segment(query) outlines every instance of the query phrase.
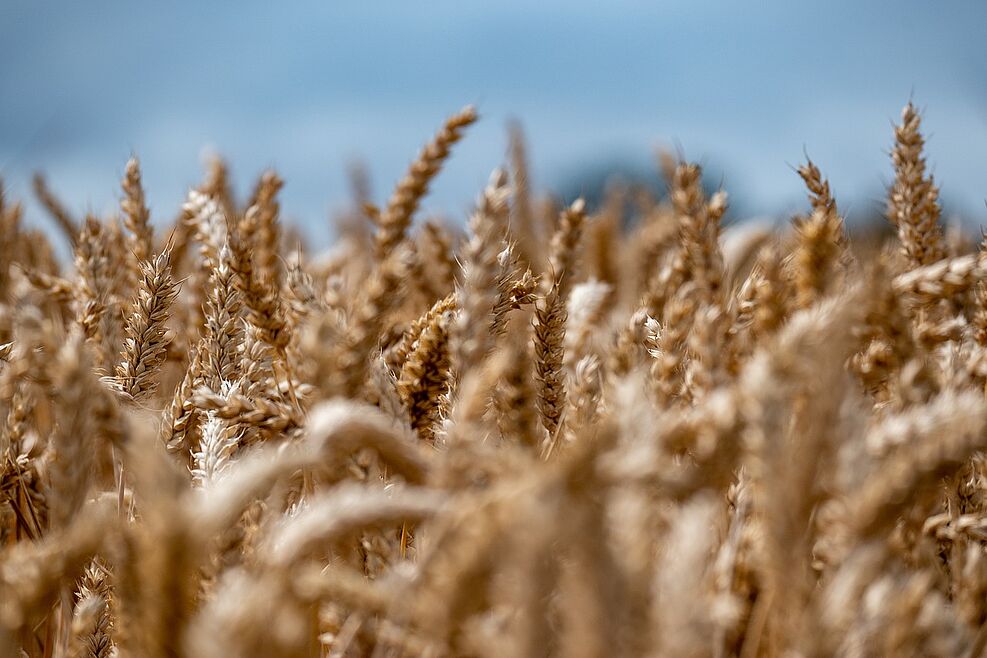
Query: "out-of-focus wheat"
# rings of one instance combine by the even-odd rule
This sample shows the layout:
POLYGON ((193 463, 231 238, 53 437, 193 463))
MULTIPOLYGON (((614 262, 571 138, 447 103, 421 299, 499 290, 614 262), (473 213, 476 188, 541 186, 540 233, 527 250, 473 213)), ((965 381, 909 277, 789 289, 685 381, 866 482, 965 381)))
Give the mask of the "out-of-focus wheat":
POLYGON ((521 131, 512 127, 510 175, 497 169, 460 235, 438 221, 412 222, 432 179, 476 115, 470 107, 449 119, 379 210, 360 175, 336 245, 325 256, 283 246, 278 173, 264 172, 245 204, 238 204, 222 160, 214 160, 173 226, 152 225, 136 157, 125 166, 121 221, 89 216, 79 225, 39 176, 36 194, 73 245, 71 267, 62 267, 44 237, 21 223, 22 207, 0 193, 0 654, 33 658, 168 658, 372 656, 982 656, 987 643, 987 256, 943 239, 937 189, 926 171, 918 113, 908 105, 894 134, 888 215, 898 232, 892 243, 850 239, 830 184, 811 160, 798 169, 810 201, 789 232, 722 226, 727 195, 705 189, 699 166, 663 156, 668 198, 614 186, 600 208, 536 198, 521 131))

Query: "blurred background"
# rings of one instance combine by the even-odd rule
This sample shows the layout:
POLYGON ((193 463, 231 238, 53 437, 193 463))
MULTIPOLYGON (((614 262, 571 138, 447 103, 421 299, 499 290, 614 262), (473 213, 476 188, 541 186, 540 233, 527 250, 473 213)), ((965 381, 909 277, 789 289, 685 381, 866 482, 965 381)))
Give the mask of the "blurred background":
MULTIPOLYGON (((462 218, 493 168, 505 161, 507 121, 517 118, 527 134, 535 184, 569 198, 583 191, 592 193, 610 171, 657 184, 655 150, 664 145, 703 163, 731 194, 734 215, 784 218, 803 204, 801 184, 792 169, 807 151, 828 177, 851 223, 882 210, 883 187, 890 178, 891 125, 910 96, 923 111, 929 161, 943 192, 947 215, 961 215, 971 227, 981 224, 987 192, 987 3, 982 0, 796 3, 785 0, 749 2, 499 0, 494 3, 452 2, 242 1, 238 3, 4 0, 0 7, 0 173, 15 197, 28 199, 32 172, 44 169, 53 188, 75 212, 111 210, 117 202, 123 166, 133 152, 141 157, 151 210, 163 221, 172 219, 188 188, 199 181, 206 152, 228 157, 238 191, 244 195, 261 169, 275 166, 286 181, 281 208, 319 245, 331 240, 330 211, 348 203, 347 164, 366 162, 376 199, 383 202, 409 162, 447 115, 472 102, 482 114, 437 181, 424 210, 462 218)), ((30 203, 28 215, 41 222, 37 206, 30 203)))

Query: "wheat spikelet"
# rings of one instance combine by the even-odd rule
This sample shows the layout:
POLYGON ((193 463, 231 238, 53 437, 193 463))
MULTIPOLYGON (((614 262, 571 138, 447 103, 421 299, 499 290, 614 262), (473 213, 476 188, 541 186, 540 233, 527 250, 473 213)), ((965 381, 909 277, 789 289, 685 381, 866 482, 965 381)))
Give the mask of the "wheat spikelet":
POLYGON ((239 237, 250 247, 260 279, 271 283, 272 287, 279 286, 281 270, 279 261, 280 253, 280 228, 278 223, 279 207, 277 196, 283 185, 281 178, 274 171, 268 171, 261 176, 252 200, 238 226, 239 237))
POLYGON ((53 301, 64 304, 68 304, 73 298, 72 284, 66 279, 43 272, 31 269, 23 269, 23 273, 30 284, 49 295, 53 301))
POLYGON ((234 239, 230 244, 233 265, 248 320, 260 333, 261 338, 278 351, 283 351, 290 338, 284 309, 280 297, 280 290, 272 285, 271 281, 265 280, 255 268, 254 259, 247 246, 234 239))
POLYGON ((87 340, 96 348, 96 365, 102 369, 108 369, 115 359, 114 350, 119 329, 112 313, 114 309, 111 299, 117 284, 117 277, 113 270, 110 243, 102 225, 90 215, 86 221, 75 248, 75 266, 77 274, 75 300, 77 321, 82 328, 87 340))
POLYGON ((567 401, 569 406, 566 412, 565 421, 569 429, 570 433, 574 434, 583 428, 590 427, 595 423, 601 410, 602 386, 602 364, 600 358, 594 354, 590 354, 580 359, 574 366, 567 401))
POLYGON ((78 646, 75 655, 81 658, 110 658, 115 652, 112 640, 114 622, 110 613, 112 597, 112 591, 109 572, 95 559, 86 569, 79 583, 75 594, 76 603, 72 627, 78 646))
POLYGON ((397 382, 397 390, 408 411, 412 426, 424 440, 430 440, 434 437, 435 428, 441 408, 441 399, 445 392, 449 373, 448 330, 452 317, 451 312, 445 312, 432 318, 422 329, 401 369, 397 382))
POLYGON ((408 359, 416 342, 418 342, 421 335, 425 329, 436 322, 439 317, 455 310, 455 294, 450 294, 434 303, 424 315, 416 319, 404 333, 398 343, 389 349, 385 357, 388 366, 393 370, 399 372, 408 359))
POLYGON ((887 214, 890 222, 897 227, 902 249, 912 267, 928 265, 945 257, 941 227, 939 223, 940 210, 938 198, 938 190, 931 177, 926 176, 923 153, 924 141, 920 131, 921 118, 913 105, 909 102, 902 111, 900 125, 895 127, 895 143, 891 154, 895 172, 895 179, 889 193, 887 214))
POLYGON ((150 213, 146 205, 139 162, 135 156, 127 162, 124 179, 120 182, 124 195, 121 205, 123 216, 123 223, 128 231, 128 244, 131 257, 130 261, 134 280, 136 281, 140 273, 140 264, 150 258, 153 252, 153 230, 150 224, 150 213))
POLYGON ((206 318, 202 349, 202 355, 205 385, 218 392, 225 383, 235 382, 239 378, 240 364, 240 354, 243 343, 243 332, 240 315, 241 306, 232 263, 232 254, 228 246, 224 246, 220 252, 218 265, 214 268, 209 284, 206 318))
POLYGON ((208 194, 199 190, 191 189, 182 208, 183 217, 181 223, 190 227, 194 233, 200 246, 201 268, 207 275, 218 262, 220 249, 229 242, 229 232, 228 217, 223 210, 220 202, 208 194))
POLYGON ((406 176, 397 185, 387 206, 382 212, 378 222, 378 230, 375 237, 376 253, 379 260, 384 260, 404 238, 409 225, 422 197, 426 194, 430 181, 438 172, 449 154, 451 146, 461 139, 463 130, 476 121, 477 115, 475 109, 469 106, 448 118, 443 126, 430 143, 425 146, 416 160, 412 163, 406 176))
POLYGON ((578 199, 560 214, 557 230, 552 238, 549 264, 552 272, 562 285, 562 296, 567 297, 570 286, 569 282, 575 279, 577 274, 575 266, 576 249, 582 236, 584 223, 586 218, 584 200, 578 199))
POLYGON ((798 167, 797 172, 804 182, 809 193, 809 200, 813 211, 836 212, 836 204, 831 192, 828 180, 824 179, 819 168, 807 157, 805 164, 798 167))
POLYGON ((539 383, 538 406, 541 413, 541 419, 552 445, 557 439, 559 428, 565 406, 566 394, 562 368, 564 355, 565 320, 566 320, 564 301, 561 296, 560 283, 558 278, 548 293, 542 297, 537 305, 534 336, 536 371, 539 383))
POLYGON ((167 249, 152 259, 141 264, 141 280, 136 298, 133 303, 131 314, 127 319, 125 348, 122 354, 123 360, 117 365, 112 384, 125 398, 136 401, 149 397, 157 387, 155 373, 164 360, 169 339, 166 333, 165 322, 168 317, 170 307, 178 292, 178 284, 172 280, 170 270, 170 253, 167 249))
POLYGON ((508 322, 510 312, 521 309, 534 303, 539 285, 539 279, 529 270, 519 271, 520 264, 515 258, 513 249, 509 246, 498 255, 497 298, 494 304, 491 331, 494 336, 498 336, 502 334, 508 322))
POLYGON ((197 407, 213 413, 216 418, 233 421, 240 425, 256 427, 268 431, 282 432, 296 428, 300 425, 300 421, 292 407, 279 401, 262 398, 247 398, 233 389, 225 393, 216 393, 206 389, 196 392, 193 399, 197 407))
POLYGON ((463 270, 462 283, 456 288, 456 303, 460 311, 456 319, 452 333, 453 371, 462 373, 475 366, 488 352, 492 343, 493 321, 493 312, 496 301, 496 289, 498 265, 498 256, 502 251, 503 240, 506 229, 509 191, 506 176, 502 171, 495 171, 479 202, 476 210, 469 220, 471 236, 463 251, 461 258, 463 270))
POLYGON ((841 251, 840 246, 842 230, 841 222, 833 220, 834 215, 827 211, 815 210, 809 217, 796 219, 794 224, 799 243, 793 256, 794 278, 798 308, 806 308, 823 295, 833 283, 841 251))
POLYGON ((682 163, 676 167, 671 183, 671 200, 679 216, 680 238, 680 253, 674 267, 680 282, 695 282, 698 291, 705 301, 712 302, 718 293, 723 280, 723 263, 719 245, 719 219, 725 209, 725 196, 718 194, 708 201, 702 187, 702 169, 696 164, 682 163))
POLYGON ((798 242, 793 258, 795 286, 798 308, 805 308, 826 293, 833 284, 844 256, 846 238, 842 220, 839 215, 827 181, 823 179, 819 168, 809 159, 798 171, 808 189, 812 213, 807 217, 794 220, 798 242))
POLYGON ((229 463, 238 443, 238 438, 236 432, 236 426, 225 421, 215 413, 207 411, 200 425, 200 442, 197 450, 192 451, 193 466, 191 472, 194 486, 210 489, 229 467, 229 463))
POLYGON ((181 380, 175 390, 172 400, 163 412, 162 425, 162 438, 169 451, 176 452, 184 449, 190 445, 190 436, 194 435, 196 410, 192 397, 196 385, 203 376, 202 367, 202 361, 199 355, 202 345, 190 348, 190 357, 188 366, 181 380))

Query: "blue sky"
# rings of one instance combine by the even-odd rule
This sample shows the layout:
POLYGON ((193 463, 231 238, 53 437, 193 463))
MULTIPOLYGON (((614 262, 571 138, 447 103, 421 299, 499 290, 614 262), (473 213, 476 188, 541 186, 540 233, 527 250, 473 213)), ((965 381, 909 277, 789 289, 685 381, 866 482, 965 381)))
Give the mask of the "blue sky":
POLYGON ((0 173, 16 195, 26 197, 31 171, 44 168, 56 189, 76 211, 112 209, 125 160, 133 151, 142 157, 152 210, 169 219, 201 171, 202 154, 209 149, 227 155, 242 191, 264 167, 275 166, 286 180, 282 208, 322 244, 328 239, 327 212, 346 203, 345 166, 356 157, 369 164, 377 197, 382 200, 420 146, 449 113, 474 102, 482 115, 437 182, 426 208, 461 216, 505 152, 505 122, 518 117, 528 134, 537 183, 557 187, 584 168, 619 160, 647 167, 657 145, 680 145, 688 157, 717 164, 726 185, 755 214, 784 213, 800 204, 800 184, 791 169, 806 148, 828 176, 850 217, 874 210, 889 176, 890 124, 910 96, 925 110, 929 159, 951 209, 979 225, 987 196, 987 3, 970 0, 954 2, 724 2, 503 0, 493 3, 435 0, 426 3, 320 1, 211 3, 4 0, 0 7, 0 173))

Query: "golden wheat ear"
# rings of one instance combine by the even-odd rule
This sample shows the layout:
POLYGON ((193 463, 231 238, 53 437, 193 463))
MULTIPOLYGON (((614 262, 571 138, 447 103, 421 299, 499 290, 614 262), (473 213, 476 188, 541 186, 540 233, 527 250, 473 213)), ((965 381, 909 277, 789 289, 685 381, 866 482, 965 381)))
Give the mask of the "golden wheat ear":
POLYGON ((541 413, 541 421, 548 437, 546 453, 550 455, 558 440, 561 429, 562 416, 566 403, 566 391, 563 370, 565 326, 566 318, 564 301, 561 295, 561 282, 557 279, 550 290, 541 298, 536 306, 534 340, 536 371, 539 384, 538 399, 538 407, 541 413))
POLYGON ((140 277, 140 264, 151 257, 154 247, 153 229, 150 223, 150 212, 146 204, 145 195, 142 183, 140 165, 137 157, 132 157, 127 163, 124 177, 121 182, 121 186, 124 196, 121 202, 121 210, 123 214, 123 223, 128 232, 127 240, 129 248, 129 260, 134 282, 140 277))
POLYGON ((833 287, 846 260, 846 237, 843 221, 839 214, 827 180, 823 178, 819 169, 810 159, 797 170, 809 192, 809 199, 812 210, 810 216, 793 220, 797 238, 797 242, 793 256, 794 278, 798 308, 805 308, 824 295, 833 287))
POLYGON ((453 374, 458 377, 477 365, 489 352, 493 344, 493 315, 497 291, 498 256, 503 250, 508 218, 510 193, 505 172, 498 170, 493 173, 468 223, 470 238, 464 245, 459 259, 462 267, 462 279, 456 289, 456 304, 459 309, 452 331, 453 374))
POLYGON ((116 653, 112 638, 115 624, 112 613, 113 593, 111 573, 95 558, 85 570, 79 581, 75 596, 76 601, 72 621, 72 630, 78 655, 88 658, 109 658, 116 653))
POLYGON ((568 207, 560 213, 558 227, 552 238, 549 260, 550 271, 554 276, 560 287, 560 296, 565 299, 572 284, 578 277, 576 257, 579 243, 582 236, 586 218, 585 201, 581 198, 576 200, 568 207))
POLYGON ((148 399, 157 389, 157 371, 165 360, 167 347, 171 340, 165 325, 168 318, 171 306, 177 296, 180 284, 171 278, 170 247, 151 259, 141 264, 141 279, 136 297, 131 304, 132 309, 126 323, 126 340, 121 362, 116 366, 115 376, 107 380, 121 396, 128 400, 137 402, 148 399))
POLYGON ((422 329, 400 371, 397 382, 397 390, 408 412, 412 426, 423 440, 430 441, 434 438, 436 427, 442 408, 441 400, 447 392, 450 362, 448 342, 453 313, 447 311, 433 316, 422 329))
POLYGON ((945 257, 946 253, 942 238, 942 229, 939 221, 941 213, 938 190, 931 176, 926 174, 926 165, 923 152, 924 139, 921 133, 921 116, 910 101, 901 112, 901 125, 895 126, 894 133, 895 141, 891 154, 895 175, 894 181, 888 192, 887 216, 890 222, 897 228, 902 250, 911 267, 928 265, 945 257))
POLYGON ((272 288, 279 288, 281 280, 281 230, 279 221, 280 205, 278 201, 278 194, 283 186, 283 180, 273 171, 266 171, 260 178, 252 199, 237 226, 237 236, 251 252, 260 280, 267 281, 272 288))
POLYGON ((435 136, 423 149, 416 160, 412 162, 407 174, 397 185, 386 207, 381 213, 377 221, 378 230, 375 239, 377 256, 380 261, 386 259, 397 245, 404 240, 408 228, 421 200, 427 193, 429 184, 439 171, 450 152, 451 147, 462 138, 464 129, 476 121, 478 116, 473 106, 469 106, 448 118, 443 126, 435 136))

